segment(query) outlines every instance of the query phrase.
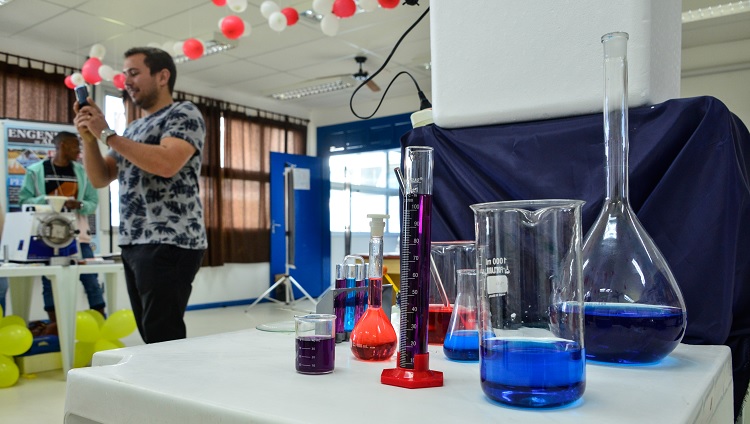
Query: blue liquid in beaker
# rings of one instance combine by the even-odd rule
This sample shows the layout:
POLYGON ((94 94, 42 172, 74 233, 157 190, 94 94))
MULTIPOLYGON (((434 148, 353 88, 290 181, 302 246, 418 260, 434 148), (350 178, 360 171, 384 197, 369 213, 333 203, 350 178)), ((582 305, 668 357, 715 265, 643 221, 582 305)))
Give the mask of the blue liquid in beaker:
POLYGON ((447 358, 456 361, 478 361, 479 357, 479 335, 478 330, 458 330, 448 333, 444 342, 443 351, 447 358))
POLYGON ((585 390, 585 361, 584 352, 578 343, 569 340, 551 339, 542 340, 518 338, 514 339, 485 339, 481 348, 482 354, 480 369, 482 390, 490 399, 513 406, 550 408, 568 404, 580 398, 585 390))
POLYGON ((641 364, 657 362, 672 352, 683 336, 684 322, 683 312, 680 308, 656 305, 613 303, 593 303, 585 303, 584 311, 586 357, 591 360, 627 364, 641 364))

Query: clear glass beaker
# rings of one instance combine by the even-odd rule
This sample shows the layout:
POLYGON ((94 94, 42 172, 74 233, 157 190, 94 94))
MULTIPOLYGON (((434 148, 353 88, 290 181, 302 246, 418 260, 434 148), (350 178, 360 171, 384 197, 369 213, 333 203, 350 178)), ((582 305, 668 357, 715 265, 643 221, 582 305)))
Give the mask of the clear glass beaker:
POLYGON ((476 268, 471 269, 458 269, 456 278, 458 290, 443 346, 443 351, 447 358, 457 361, 479 361, 479 334, 476 279, 476 268))
POLYGON ((474 241, 450 241, 436 242, 432 241, 430 253, 431 268, 429 313, 428 318, 428 344, 443 344, 458 292, 457 279, 457 270, 462 269, 476 269, 476 253, 474 241))
POLYGON ((480 348, 480 371, 482 388, 490 399, 513 406, 541 408, 564 405, 579 399, 585 390, 585 359, 582 316, 581 245, 581 208, 584 202, 577 200, 530 200, 487 203, 471 205, 475 218, 477 261, 477 283, 479 290, 480 348))
POLYGON ((628 193, 628 151, 627 49, 628 33, 618 32, 604 35, 602 41, 604 52, 605 84, 604 119, 606 171, 606 196, 602 210, 586 236, 582 250, 585 310, 584 315, 587 358, 598 361, 635 364, 657 362, 669 354, 679 343, 684 335, 687 322, 685 304, 675 279, 665 259, 638 219, 630 204, 628 193))
POLYGON ((295 342, 296 358, 295 363, 297 372, 304 374, 325 374, 333 372, 335 360, 335 326, 336 316, 331 314, 309 314, 301 316, 295 316, 295 342))

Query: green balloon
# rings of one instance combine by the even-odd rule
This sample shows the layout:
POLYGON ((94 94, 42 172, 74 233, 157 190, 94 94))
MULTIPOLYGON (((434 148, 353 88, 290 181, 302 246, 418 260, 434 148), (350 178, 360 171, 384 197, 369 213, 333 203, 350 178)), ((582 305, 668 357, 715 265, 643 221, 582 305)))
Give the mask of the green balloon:
POLYGON ((0 318, 0 327, 3 327, 11 325, 20 325, 24 327, 26 327, 26 322, 20 316, 14 315, 10 315, 3 318, 0 318))
POLYGON ((76 339, 79 341, 91 343, 96 342, 100 337, 100 329, 96 318, 86 311, 78 311, 76 315, 76 339))
POLYGON ((117 340, 131 334, 136 328, 136 322, 132 310, 123 309, 115 312, 106 319, 101 330, 101 338, 109 340, 117 340))
POLYGON ((13 385, 17 382, 20 373, 18 368, 13 359, 3 355, 0 355, 0 388, 4 388, 9 387, 13 385))
POLYGON ((74 352, 74 367, 77 368, 88 366, 91 362, 92 357, 94 353, 94 343, 85 342, 77 341, 75 345, 74 352))
POLYGON ((0 355, 16 356, 24 353, 29 350, 33 342, 33 336, 27 327, 15 324, 13 324, 0 328, 0 355))

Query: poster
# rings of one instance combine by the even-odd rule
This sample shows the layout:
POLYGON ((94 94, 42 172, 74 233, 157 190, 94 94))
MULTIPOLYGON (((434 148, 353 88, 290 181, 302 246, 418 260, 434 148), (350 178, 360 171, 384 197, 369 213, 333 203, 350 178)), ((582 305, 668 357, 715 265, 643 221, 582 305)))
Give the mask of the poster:
MULTIPOLYGON (((0 120, 0 134, 2 138, 5 154, 2 168, 5 172, 6 182, 4 187, 3 204, 6 212, 13 212, 22 210, 18 200, 19 194, 26 172, 26 167, 34 163, 45 160, 54 156, 55 148, 52 140, 60 131, 66 131, 77 134, 75 127, 71 125, 13 120, 0 120)), ((97 225, 98 221, 99 209, 97 206, 97 212, 89 216, 89 224, 92 236, 92 249, 98 253, 99 237, 97 225)))

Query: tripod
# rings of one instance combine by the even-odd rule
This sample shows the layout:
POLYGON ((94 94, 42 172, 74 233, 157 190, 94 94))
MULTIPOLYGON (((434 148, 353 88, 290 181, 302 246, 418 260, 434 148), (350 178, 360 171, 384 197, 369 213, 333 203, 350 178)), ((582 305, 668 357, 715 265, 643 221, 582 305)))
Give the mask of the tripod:
POLYGON ((293 179, 292 174, 294 166, 291 165, 284 168, 284 189, 285 199, 284 203, 285 211, 285 273, 271 286, 248 307, 246 311, 253 307, 262 300, 266 299, 275 303, 284 303, 288 305, 297 301, 294 298, 293 287, 295 287, 303 293, 303 297, 298 300, 306 298, 312 301, 313 305, 317 305, 317 300, 312 297, 290 274, 290 269, 297 269, 293 263, 293 258, 290 262, 290 249, 293 253, 294 236, 294 231, 289 229, 295 227, 289 223, 294 219, 293 193, 293 179), (283 285, 285 293, 284 302, 268 296, 271 293, 280 285, 283 285))

